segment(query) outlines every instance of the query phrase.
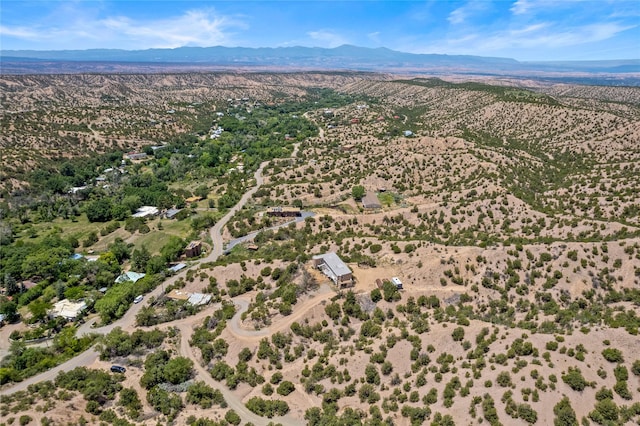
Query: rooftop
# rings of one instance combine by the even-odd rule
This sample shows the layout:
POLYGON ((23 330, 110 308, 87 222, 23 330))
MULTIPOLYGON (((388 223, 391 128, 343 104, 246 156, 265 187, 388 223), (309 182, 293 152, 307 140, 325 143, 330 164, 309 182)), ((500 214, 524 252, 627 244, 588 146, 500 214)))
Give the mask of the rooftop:
POLYGON ((86 307, 85 302, 72 302, 66 299, 56 302, 50 312, 51 315, 55 317, 63 317, 69 319, 75 319, 86 307))
POLYGON ((335 252, 329 252, 325 254, 313 256, 313 259, 322 259, 324 262, 335 274, 340 276, 348 274, 352 272, 348 266, 341 260, 335 252))

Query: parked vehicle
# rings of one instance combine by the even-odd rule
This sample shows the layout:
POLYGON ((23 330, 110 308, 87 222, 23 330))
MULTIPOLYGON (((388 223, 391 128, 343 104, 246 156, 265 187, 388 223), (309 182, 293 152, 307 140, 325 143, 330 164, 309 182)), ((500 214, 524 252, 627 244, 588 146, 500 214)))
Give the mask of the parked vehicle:
POLYGON ((124 373, 126 372, 126 368, 122 366, 116 365, 112 365, 110 369, 112 371, 110 372, 119 373, 124 373))
POLYGON ((136 304, 139 303, 143 300, 143 296, 142 295, 138 295, 134 300, 135 305, 136 304))

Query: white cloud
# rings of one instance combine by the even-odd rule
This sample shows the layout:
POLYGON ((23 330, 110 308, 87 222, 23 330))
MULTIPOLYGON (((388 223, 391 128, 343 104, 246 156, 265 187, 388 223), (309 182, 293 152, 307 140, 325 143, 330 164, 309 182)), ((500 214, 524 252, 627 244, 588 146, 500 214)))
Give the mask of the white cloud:
POLYGON ((626 26, 615 23, 606 23, 592 24, 570 28, 555 28, 545 22, 519 29, 515 29, 499 32, 481 41, 478 48, 487 51, 493 51, 510 48, 547 48, 551 49, 578 45, 605 40, 613 37, 620 32, 633 28, 633 26, 626 26))
POLYGON ((460 7, 452 11, 449 15, 447 19, 451 25, 456 25, 463 24, 470 18, 477 13, 487 9, 489 3, 485 1, 473 0, 460 7))
POLYGON ((30 28, 24 27, 9 27, 0 25, 0 36, 6 36, 20 38, 30 40, 37 40, 40 36, 38 32, 30 28))
POLYGON ((319 47, 327 47, 332 48, 340 46, 348 43, 347 39, 335 32, 328 30, 319 30, 317 31, 311 31, 306 34, 315 41, 321 42, 323 45, 319 47))
POLYGON ((153 20, 136 20, 121 16, 113 16, 88 20, 86 16, 81 19, 72 20, 64 27, 50 27, 36 26, 32 28, 0 26, 0 35, 34 41, 48 41, 50 45, 73 43, 78 48, 114 47, 129 49, 164 48, 173 48, 183 46, 210 46, 230 43, 234 30, 247 28, 245 24, 236 18, 218 15, 211 9, 204 10, 190 10, 179 16, 153 20))
POLYGON ((532 7, 533 6, 530 0, 517 0, 512 6, 510 10, 513 14, 518 15, 522 15, 528 13, 529 11, 532 7))
POLYGON ((475 32, 461 33, 456 36, 438 40, 434 40, 418 49, 413 49, 413 53, 433 53, 466 54, 486 56, 516 57, 521 58, 534 55, 540 58, 557 56, 562 52, 567 52, 573 49, 580 51, 590 43, 594 43, 614 38, 622 32, 637 27, 633 25, 626 25, 617 22, 588 24, 580 26, 567 27, 549 22, 541 22, 534 24, 486 33, 475 32))

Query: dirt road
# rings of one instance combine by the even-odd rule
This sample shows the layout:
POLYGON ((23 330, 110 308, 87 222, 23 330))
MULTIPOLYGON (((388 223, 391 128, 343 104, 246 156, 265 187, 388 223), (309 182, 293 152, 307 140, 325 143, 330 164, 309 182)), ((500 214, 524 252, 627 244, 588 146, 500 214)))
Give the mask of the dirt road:
MULTIPOLYGON (((201 262, 215 262, 223 253, 223 243, 222 230, 228 222, 248 201, 264 182, 262 171, 269 162, 263 162, 256 171, 254 175, 256 184, 244 194, 236 205, 230 209, 226 215, 212 227, 210 232, 213 243, 213 249, 208 256, 195 262, 190 267, 171 277, 145 296, 143 303, 133 304, 123 317, 111 324, 102 327, 94 328, 96 319, 87 322, 79 327, 78 332, 79 336, 91 333, 106 334, 117 327, 130 331, 135 329, 135 317, 152 296, 159 297, 165 287, 172 284, 180 278, 186 275, 187 271, 201 262)), ((242 419, 244 423, 265 424, 268 420, 256 415, 247 409, 241 399, 222 384, 214 380, 202 365, 196 362, 197 358, 190 347, 189 342, 195 326, 199 324, 206 315, 211 314, 212 306, 198 314, 189 318, 161 324, 159 328, 178 327, 181 333, 180 350, 181 355, 193 359, 197 378, 222 392, 230 408, 234 409, 242 419)), ((27 379, 10 387, 2 389, 2 393, 6 395, 24 390, 31 384, 48 380, 54 380, 60 371, 69 371, 77 367, 91 365, 98 359, 99 355, 95 348, 91 348, 59 366, 27 379)), ((287 416, 270 419, 285 426, 296 426, 304 424, 303 421, 287 416)), ((236 327, 243 308, 245 312, 249 303, 240 295, 234 302, 240 306, 240 311, 234 317, 236 327)), ((251 336, 252 332, 238 329, 234 334, 246 337, 251 336)), ((299 143, 294 146, 291 158, 296 158, 299 147, 299 143)), ((291 315, 285 323, 277 327, 288 327, 293 320, 291 315)), ((301 306, 299 312, 305 312, 308 306, 301 306)), ((314 303, 320 303, 325 297, 319 299, 314 303)), ((265 335, 274 331, 264 330, 265 335)))

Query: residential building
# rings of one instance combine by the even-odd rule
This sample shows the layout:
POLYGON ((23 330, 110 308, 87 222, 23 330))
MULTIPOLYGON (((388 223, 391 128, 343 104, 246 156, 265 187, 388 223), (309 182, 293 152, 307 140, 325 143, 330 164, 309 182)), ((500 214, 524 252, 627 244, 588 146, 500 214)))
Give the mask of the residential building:
POLYGON ((135 283, 146 275, 145 273, 139 273, 131 271, 127 271, 116 278, 115 282, 118 283, 122 283, 128 281, 133 281, 133 283, 135 283))
POLYGON ((143 218, 155 216, 159 214, 159 209, 155 207, 151 206, 143 206, 139 208, 138 208, 136 212, 132 216, 132 217, 137 218, 143 218))
POLYGON ((300 208, 292 207, 283 207, 277 206, 279 207, 271 207, 267 208, 266 214, 269 216, 278 217, 297 217, 301 216, 302 212, 301 212, 300 208))
POLYGON ((348 266, 341 260, 335 252, 330 252, 325 254, 313 256, 314 265, 327 276, 337 285, 342 286, 348 286, 353 284, 353 277, 352 272, 348 266))
POLYGON ((366 209, 380 209, 383 207, 382 206, 377 196, 374 192, 370 191, 368 191, 364 197, 362 199, 363 208, 366 209))
POLYGON ((200 241, 191 241, 187 246, 185 249, 185 256, 188 258, 195 257, 200 255, 202 250, 202 245, 200 241))
POLYGON ((134 152, 130 152, 123 155, 123 159, 128 159, 133 161, 136 160, 142 160, 147 159, 147 154, 145 153, 134 152))
POLYGON ((49 315, 54 318, 57 317, 62 317, 68 320, 75 320, 86 308, 86 304, 84 301, 78 302, 72 302, 66 299, 64 299, 55 303, 53 307, 49 312, 49 315))
POLYGON ((181 270, 185 268, 187 265, 183 263, 179 263, 177 264, 172 266, 167 269, 170 271, 176 273, 181 270))
POLYGON ((174 208, 170 208, 172 209, 168 209, 165 213, 165 217, 168 219, 174 219, 175 217, 182 209, 174 208))

